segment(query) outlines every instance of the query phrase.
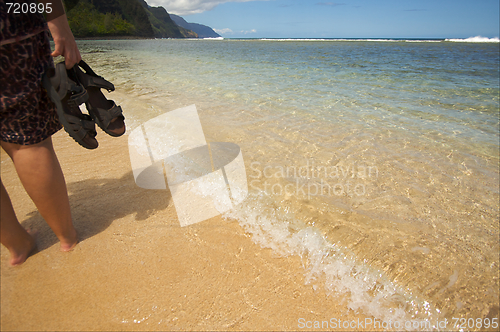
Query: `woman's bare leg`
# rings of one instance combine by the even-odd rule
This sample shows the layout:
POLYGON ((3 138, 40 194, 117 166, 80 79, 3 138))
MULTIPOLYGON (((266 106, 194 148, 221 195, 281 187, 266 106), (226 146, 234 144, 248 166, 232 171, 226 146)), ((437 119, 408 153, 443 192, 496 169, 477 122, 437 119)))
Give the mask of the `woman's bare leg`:
POLYGON ((10 199, 2 183, 1 184, 1 191, 0 195, 1 205, 1 212, 0 221, 1 227, 0 231, 1 237, 1 243, 7 247, 11 254, 10 265, 18 265, 24 262, 35 247, 35 243, 34 239, 19 223, 17 219, 10 199))
POLYGON ((60 249, 63 251, 69 251, 78 243, 77 234, 73 225, 65 180, 59 163, 53 147, 51 137, 40 143, 26 146, 3 142, 0 144, 13 160, 17 172, 22 183, 28 194, 34 202, 40 213, 59 239, 61 243, 60 249))

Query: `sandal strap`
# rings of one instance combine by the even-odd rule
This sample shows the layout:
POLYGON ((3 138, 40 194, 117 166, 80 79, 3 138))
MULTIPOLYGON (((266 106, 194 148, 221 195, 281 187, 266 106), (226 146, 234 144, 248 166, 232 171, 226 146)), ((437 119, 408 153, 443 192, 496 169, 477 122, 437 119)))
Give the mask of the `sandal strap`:
MULTIPOLYGON (((69 95, 69 99, 72 99, 76 102, 78 102, 77 106, 87 101, 89 97, 84 87, 78 84, 69 78, 67 72, 66 67, 64 62, 56 64, 55 71, 55 75, 50 78, 51 82, 59 97, 62 100, 69 95)), ((72 105, 74 104, 72 101, 72 105)))
POLYGON ((116 105, 116 104, 113 100, 109 100, 113 103, 114 106, 107 112, 110 119, 111 120, 117 117, 122 116, 123 116, 123 114, 121 106, 116 105))
POLYGON ((85 88, 90 87, 104 88, 109 91, 114 91, 115 89, 114 85, 110 82, 106 80, 102 77, 97 75, 82 59, 74 68, 80 82, 85 88), (86 71, 84 73, 80 68, 80 67, 86 71))
POLYGON ((119 117, 123 117, 123 114, 121 106, 117 106, 115 102, 112 100, 108 100, 113 103, 113 107, 107 110, 100 108, 94 108, 90 109, 93 111, 97 111, 98 112, 98 116, 101 121, 102 127, 107 128, 113 119, 119 117))
POLYGON ((77 107, 82 104, 86 102, 89 98, 89 96, 86 90, 82 89, 84 90, 79 93, 75 93, 69 98, 67 102, 69 106, 77 107))
POLYGON ((82 146, 89 149, 97 149, 98 143, 95 139, 97 133, 95 129, 95 123, 90 115, 80 113, 79 105, 87 101, 89 98, 88 94, 84 87, 71 80, 68 76, 74 74, 67 71, 64 63, 58 63, 54 70, 49 69, 42 77, 42 82, 50 98, 55 104, 58 117, 60 122, 71 137, 82 146))
POLYGON ((115 89, 114 85, 110 82, 101 77, 94 77, 87 75, 83 75, 85 76, 81 76, 82 82, 85 88, 90 87, 91 87, 103 88, 109 91, 114 91, 115 89))
POLYGON ((64 63, 58 63, 55 67, 54 75, 50 79, 51 83, 53 86, 58 95, 61 100, 65 98, 67 94, 69 89, 71 88, 69 84, 66 70, 65 65, 64 63))
POLYGON ((94 137, 98 134, 95 129, 95 123, 90 116, 83 114, 83 118, 77 117, 77 116, 65 113, 64 115, 70 126, 70 129, 74 132, 72 133, 80 139, 82 139, 88 134, 94 137))

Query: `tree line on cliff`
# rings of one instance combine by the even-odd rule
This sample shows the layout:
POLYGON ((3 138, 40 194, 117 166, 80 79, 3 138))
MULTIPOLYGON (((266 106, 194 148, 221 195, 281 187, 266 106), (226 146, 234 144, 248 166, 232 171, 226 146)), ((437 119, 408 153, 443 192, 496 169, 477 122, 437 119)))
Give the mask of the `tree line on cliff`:
MULTIPOLYGON (((202 26, 205 30, 199 30, 202 35, 200 36, 195 32, 177 25, 171 18, 167 11, 162 7, 151 7, 143 0, 63 0, 65 5, 69 23, 73 33, 77 38, 94 37, 111 37, 124 36, 148 38, 190 38, 207 37, 204 35, 207 30, 211 30, 214 35, 207 35, 210 37, 218 36, 210 27, 202 26)), ((195 24, 191 26, 198 28, 195 24)))

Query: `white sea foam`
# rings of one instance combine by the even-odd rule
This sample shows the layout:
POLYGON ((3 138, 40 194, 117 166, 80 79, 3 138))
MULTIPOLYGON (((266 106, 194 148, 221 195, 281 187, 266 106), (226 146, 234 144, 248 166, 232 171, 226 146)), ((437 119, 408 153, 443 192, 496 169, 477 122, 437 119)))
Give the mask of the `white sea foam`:
POLYGON ((345 41, 364 42, 400 42, 405 40, 391 39, 332 39, 332 41, 345 41))
POLYGON ((330 39, 312 38, 308 39, 294 38, 285 38, 281 39, 277 38, 276 39, 272 38, 263 38, 259 41, 282 41, 280 42, 287 41, 304 41, 337 42, 393 42, 416 42, 427 43, 431 42, 438 43, 444 40, 431 40, 433 39, 428 40, 424 39, 420 40, 414 39, 356 39, 336 38, 330 39))
POLYGON ((443 41, 441 40, 405 40, 405 42, 412 43, 439 43, 443 41))
POLYGON ((208 37, 204 38, 185 38, 181 40, 198 41, 203 41, 207 40, 208 41, 222 40, 226 39, 223 37, 208 37))
POLYGON ((474 36, 476 37, 471 37, 464 39, 445 39, 445 41, 452 42, 458 42, 477 43, 499 43, 500 41, 500 39, 497 37, 493 38, 489 38, 480 36, 474 36))
POLYGON ((362 41, 371 42, 400 42, 405 40, 391 39, 336 39, 336 41, 353 41, 358 42, 362 41))
POLYGON ((318 39, 314 38, 306 39, 308 38, 303 39, 297 38, 285 38, 281 39, 267 38, 263 38, 258 40, 265 41, 329 41, 329 39, 318 39))
POLYGON ((305 39, 297 38, 286 38, 280 39, 266 38, 262 38, 261 41, 282 41, 280 42, 287 41, 313 41, 311 42, 318 41, 322 42, 327 41, 331 42, 346 41, 350 41, 355 42, 359 41, 378 42, 395 42, 400 41, 402 40, 388 39, 332 39, 310 38, 303 38, 305 39))
MULTIPOLYGON (((473 91, 484 84, 498 88, 498 77, 482 76, 478 81, 476 74, 499 71, 494 52, 477 52, 475 47, 460 47, 466 45, 494 48, 499 44, 464 44, 441 41, 445 47, 428 59, 429 49, 405 42, 371 43, 384 57, 374 60, 370 48, 356 47, 355 43, 330 41, 269 43, 269 47, 261 48, 252 40, 226 44, 239 72, 232 76, 235 66, 227 66, 227 58, 221 58, 217 47, 206 47, 213 42, 197 39, 193 41, 156 41, 140 61, 145 67, 140 73, 130 70, 129 59, 135 57, 137 41, 123 41, 126 50, 115 51, 113 46, 105 53, 86 53, 88 58, 100 62, 103 74, 129 93, 119 103, 124 109, 128 127, 133 128, 156 115, 192 102, 201 104, 210 137, 240 143, 250 160, 259 160, 268 165, 286 165, 288 158, 301 167, 303 156, 318 152, 317 160, 340 165, 364 160, 381 168, 381 177, 375 182, 362 182, 373 190, 372 200, 356 200, 352 197, 338 198, 348 206, 363 202, 366 213, 393 220, 401 217, 411 227, 427 220, 443 235, 438 237, 424 231, 408 239, 405 253, 385 242, 379 246, 396 257, 411 258, 397 281, 416 289, 448 315, 459 314, 468 307, 476 317, 498 303, 498 288, 487 276, 498 264, 498 257, 488 243, 498 243, 493 221, 498 215, 498 186, 493 185, 482 188, 483 178, 498 179, 498 169, 486 162, 499 151, 493 118, 499 90, 487 89, 481 94, 458 95, 453 87, 443 87, 440 78, 464 84, 464 89, 473 91), (389 93, 379 78, 379 70, 395 84, 409 78, 398 70, 406 63, 406 50, 410 50, 416 67, 434 74, 408 81, 408 90, 389 93), (466 223, 486 230, 470 235, 473 246, 454 245, 456 237, 469 238, 468 229, 461 226, 466 223), (354 53, 364 68, 351 67, 349 55, 354 53), (463 77, 462 64, 473 66, 475 74, 463 77), (481 209, 470 210, 466 202, 477 200, 482 204, 481 209), (423 97, 436 101, 426 106, 420 103, 423 97), (353 75, 346 76, 339 70, 337 64, 353 75), (470 144, 478 138, 486 147, 470 144), (432 184, 428 182, 429 174, 436 177, 432 184), (380 134, 387 130, 394 138, 380 134), (399 113, 400 108, 416 111, 399 113), (428 198, 433 189, 436 200, 428 198), (307 43, 306 52, 297 52, 307 43), (455 188, 464 192, 454 196, 455 188), (186 69, 186 60, 194 65, 186 69), (163 65, 167 54, 169 66, 163 65), (457 71, 452 70, 455 63, 459 64, 457 71), (459 286, 467 282, 467 290, 459 286), (231 131, 221 131, 228 125, 231 131), (280 56, 267 57, 278 52, 280 56), (330 76, 334 81, 322 79, 330 76), (224 101, 231 94, 231 101, 224 101)), ((269 202, 263 202, 266 212, 258 205, 246 205, 249 211, 237 212, 241 223, 248 223, 256 233, 254 239, 287 255, 302 254, 307 265, 304 270, 311 282, 325 290, 337 286, 342 289, 351 307, 366 308, 380 317, 390 310, 376 307, 378 302, 370 297, 369 282, 376 275, 375 264, 363 261, 364 256, 349 257, 343 262, 318 231, 328 230, 337 221, 325 219, 317 228, 281 226, 279 217, 273 217, 269 202), (260 220, 269 227, 269 233, 256 223, 260 220), (255 212, 254 221, 244 217, 255 212), (358 279, 367 274, 367 280, 358 279)), ((88 50, 107 49, 105 42, 88 40, 88 50)), ((411 316, 413 304, 395 292, 393 296, 409 307, 406 314, 411 316)), ((386 257, 373 253, 379 263, 394 264, 393 256, 386 257)), ((399 229, 390 227, 387 231, 399 238, 399 229)), ((366 241, 357 248, 370 249, 366 241)), ((377 231, 375 222, 370 228, 377 231)))
POLYGON ((348 307, 356 312, 361 311, 378 319, 386 321, 414 321, 427 322, 428 326, 433 326, 439 317, 439 311, 432 307, 429 303, 418 296, 391 281, 384 272, 376 269, 358 260, 350 250, 337 244, 329 243, 316 227, 305 227, 296 220, 290 212, 282 208, 276 208, 268 202, 265 195, 261 194, 249 196, 245 201, 234 209, 224 214, 224 217, 237 220, 246 232, 250 233, 254 242, 264 248, 270 248, 276 253, 283 256, 294 255, 300 256, 304 263, 306 284, 312 284, 315 290, 318 285, 322 285, 329 295, 335 294, 346 297, 348 307))

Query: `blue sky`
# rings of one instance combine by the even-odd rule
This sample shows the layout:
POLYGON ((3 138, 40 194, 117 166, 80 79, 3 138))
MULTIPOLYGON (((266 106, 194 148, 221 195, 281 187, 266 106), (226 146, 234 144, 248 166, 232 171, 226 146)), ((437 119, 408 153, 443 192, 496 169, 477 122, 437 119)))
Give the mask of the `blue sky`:
POLYGON ((208 25, 226 38, 386 38, 466 38, 480 35, 491 38, 500 36, 499 0, 323 0, 309 1, 287 0, 252 1, 198 0, 146 0, 151 6, 162 6, 170 13, 178 14, 190 22, 208 25))

